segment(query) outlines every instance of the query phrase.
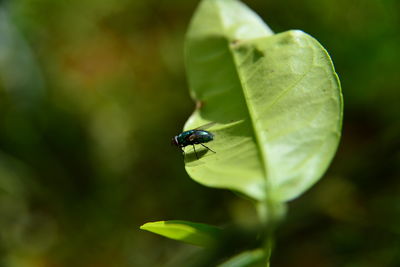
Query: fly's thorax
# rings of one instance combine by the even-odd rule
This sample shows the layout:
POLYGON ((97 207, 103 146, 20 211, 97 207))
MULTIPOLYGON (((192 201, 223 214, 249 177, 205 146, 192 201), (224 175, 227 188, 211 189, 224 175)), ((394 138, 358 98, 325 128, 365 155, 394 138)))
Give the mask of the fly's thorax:
POLYGON ((176 136, 177 144, 178 142, 179 146, 183 146, 182 147, 192 144, 192 143, 189 139, 189 137, 196 131, 194 130, 191 130, 183 132, 176 136))

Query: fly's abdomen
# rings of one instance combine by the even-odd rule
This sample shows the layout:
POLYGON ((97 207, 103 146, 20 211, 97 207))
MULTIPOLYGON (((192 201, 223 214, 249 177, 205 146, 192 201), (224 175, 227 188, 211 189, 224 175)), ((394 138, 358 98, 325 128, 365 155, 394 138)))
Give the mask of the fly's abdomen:
POLYGON ((193 132, 191 140, 192 139, 194 144, 196 144, 205 143, 213 140, 214 138, 213 134, 210 133, 210 132, 202 130, 195 130, 194 134, 193 132))

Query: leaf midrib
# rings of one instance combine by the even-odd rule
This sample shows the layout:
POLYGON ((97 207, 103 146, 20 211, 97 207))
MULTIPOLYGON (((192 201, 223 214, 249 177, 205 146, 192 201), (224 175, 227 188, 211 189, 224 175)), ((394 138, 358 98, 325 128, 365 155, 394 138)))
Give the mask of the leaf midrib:
MULTIPOLYGON (((259 135, 258 127, 255 122, 254 113, 251 106, 248 101, 248 96, 246 93, 246 87, 238 70, 238 68, 235 68, 238 79, 241 86, 244 99, 246 104, 246 108, 253 128, 253 134, 255 137, 256 146, 259 154, 261 163, 261 167, 263 171, 265 184, 265 192, 269 195, 267 191, 269 187, 267 182, 268 172, 267 167, 266 154, 265 149, 262 149, 260 145, 261 143, 261 138, 259 135)), ((230 38, 225 35, 227 42, 228 49, 230 53, 232 60, 237 67, 238 64, 235 58, 234 53, 230 44, 230 38)), ((223 18, 222 19, 220 9, 221 8, 217 7, 218 13, 218 18, 223 28, 226 29, 223 18)), ((213 2, 218 6, 218 1, 213 2)))

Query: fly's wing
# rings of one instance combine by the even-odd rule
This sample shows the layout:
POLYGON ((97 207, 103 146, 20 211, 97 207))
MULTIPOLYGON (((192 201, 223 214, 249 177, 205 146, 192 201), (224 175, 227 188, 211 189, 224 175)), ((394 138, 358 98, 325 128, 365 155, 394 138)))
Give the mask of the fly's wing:
POLYGON ((211 122, 206 124, 193 129, 194 130, 206 130, 217 124, 216 122, 211 122))
POLYGON ((206 130, 218 124, 222 126, 227 126, 232 125, 243 122, 245 120, 235 120, 237 121, 231 120, 230 122, 221 124, 222 123, 212 122, 208 123, 198 127, 197 127, 192 130, 206 130))

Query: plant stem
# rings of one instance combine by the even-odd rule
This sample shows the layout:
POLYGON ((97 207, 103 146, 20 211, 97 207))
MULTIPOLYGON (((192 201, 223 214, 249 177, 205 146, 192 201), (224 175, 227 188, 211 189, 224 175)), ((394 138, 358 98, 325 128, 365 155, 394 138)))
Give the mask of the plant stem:
POLYGON ((266 241, 264 247, 266 255, 266 267, 270 267, 270 260, 272 252, 273 246, 273 241, 274 243, 273 237, 272 235, 268 235, 267 237, 266 235, 266 241))
POLYGON ((263 226, 264 249, 265 253, 266 263, 266 267, 270 267, 270 260, 274 244, 274 233, 279 223, 285 215, 286 210, 286 206, 282 203, 273 201, 272 199, 268 199, 264 202, 258 204, 258 213, 263 226))

